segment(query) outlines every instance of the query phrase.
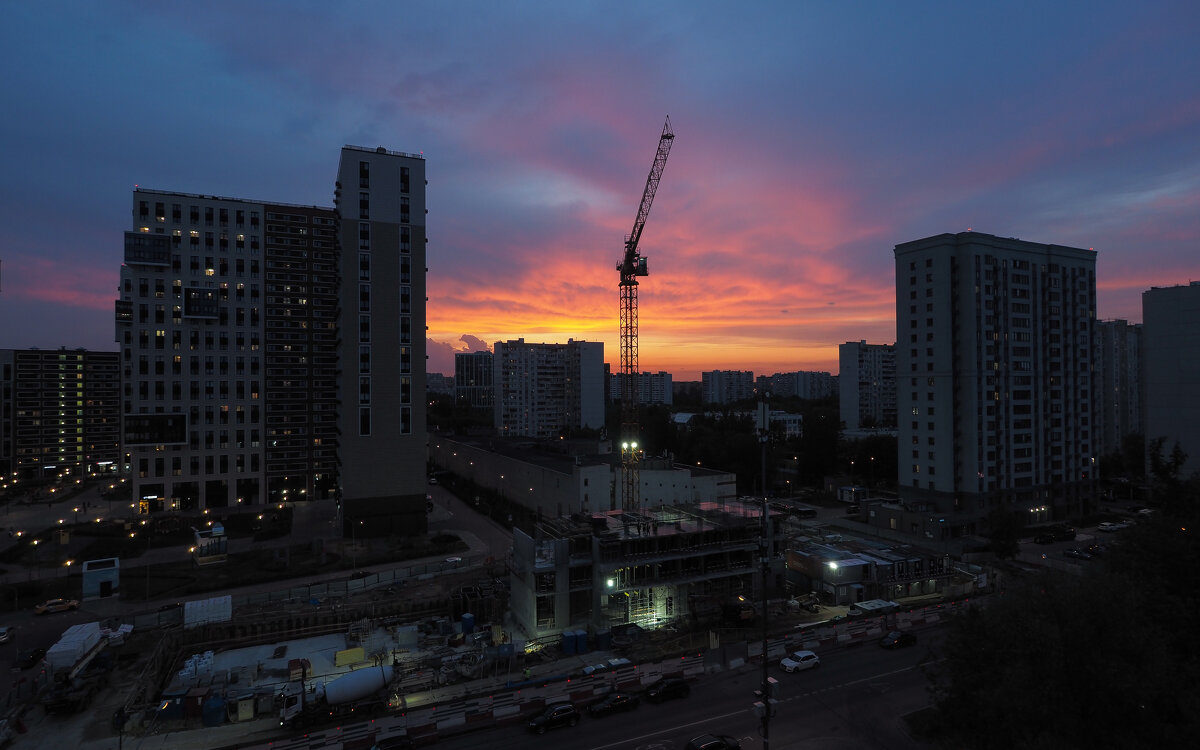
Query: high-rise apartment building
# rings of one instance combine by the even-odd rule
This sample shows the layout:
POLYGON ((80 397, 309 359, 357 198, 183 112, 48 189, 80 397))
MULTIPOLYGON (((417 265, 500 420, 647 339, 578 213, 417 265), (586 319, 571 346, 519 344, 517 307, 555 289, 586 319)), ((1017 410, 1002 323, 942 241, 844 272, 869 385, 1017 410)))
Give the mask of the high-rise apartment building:
POLYGON ((123 444, 135 497, 143 510, 210 508, 338 497, 345 523, 371 520, 364 533, 406 533, 424 528, 424 159, 379 149, 343 148, 340 156, 334 209, 141 189, 133 194, 133 231, 126 233, 116 331, 123 372, 123 444))
POLYGON ((460 352, 455 354, 454 398, 457 405, 478 408, 493 409, 495 401, 495 391, 493 386, 494 368, 494 358, 492 352, 486 351, 460 352))
POLYGON ((728 371, 717 370, 702 372, 702 397, 705 404, 725 404, 753 398, 755 382, 754 375, 752 371, 728 371))
POLYGON ((896 246, 897 336, 898 485, 902 500, 944 513, 943 536, 974 532, 977 520, 995 508, 1019 511, 1028 523, 1080 516, 1090 508, 1099 436, 1095 431, 1094 333, 1096 304, 1094 251, 963 232, 930 237, 896 246))
POLYGON ((344 147, 339 164, 335 206, 340 222, 340 359, 342 363, 339 457, 341 498, 346 526, 358 525, 356 532, 370 535, 407 534, 425 529, 426 413, 426 177, 424 157, 384 150, 344 147))
POLYGON ((604 371, 603 342, 569 341, 565 344, 527 343, 522 339, 494 343, 494 351, 495 426, 501 435, 544 439, 560 437, 578 429, 600 429, 604 427, 604 371))
POLYGON ((776 373, 770 376, 758 376, 758 386, 775 397, 792 397, 813 400, 828 398, 838 394, 838 379, 828 372, 818 371, 797 371, 785 373, 776 373))
POLYGON ((839 392, 840 418, 846 429, 853 430, 869 427, 896 427, 896 367, 895 346, 886 344, 868 344, 864 341, 839 344, 839 392))
POLYGON ((1144 432, 1148 448, 1159 438, 1166 438, 1163 451, 1169 456, 1177 442, 1187 457, 1180 476, 1187 477, 1200 469, 1200 281, 1187 285, 1154 288, 1143 292, 1143 334, 1142 369, 1144 432))
MULTIPOLYGON (((641 372, 636 375, 637 383, 638 403, 645 405, 660 404, 671 405, 673 401, 673 385, 671 373, 660 371, 656 373, 650 372, 641 372)), ((622 373, 610 373, 610 387, 609 391, 611 400, 619 401, 622 393, 621 380, 625 375, 622 373)))
POLYGON ((1142 325, 1130 324, 1125 320, 1097 321, 1096 328, 1096 369, 1097 433, 1099 437, 1099 453, 1106 454, 1118 451, 1125 435, 1141 431, 1140 356, 1142 333, 1142 325))
POLYGON ((117 475, 120 464, 120 371, 118 353, 65 348, 57 350, 0 350, 0 482, 12 477, 22 480, 68 481, 89 477, 117 475))

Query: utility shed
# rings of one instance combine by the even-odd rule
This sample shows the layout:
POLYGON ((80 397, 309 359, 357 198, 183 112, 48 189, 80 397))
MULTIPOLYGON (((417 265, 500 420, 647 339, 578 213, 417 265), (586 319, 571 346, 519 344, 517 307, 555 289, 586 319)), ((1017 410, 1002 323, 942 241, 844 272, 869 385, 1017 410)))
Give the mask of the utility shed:
POLYGON ((89 600, 108 598, 119 595, 119 587, 120 571, 119 558, 114 557, 87 561, 83 562, 82 583, 82 599, 89 600))

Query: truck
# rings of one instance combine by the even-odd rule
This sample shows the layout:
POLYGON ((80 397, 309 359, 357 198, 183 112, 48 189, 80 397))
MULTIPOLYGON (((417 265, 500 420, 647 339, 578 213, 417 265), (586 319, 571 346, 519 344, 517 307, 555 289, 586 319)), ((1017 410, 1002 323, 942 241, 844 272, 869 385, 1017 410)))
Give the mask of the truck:
POLYGON ((107 640, 101 633, 98 622, 74 625, 64 632, 59 641, 46 651, 45 660, 52 678, 47 690, 42 694, 42 706, 47 713, 75 713, 87 708, 93 698, 107 687, 114 657, 107 649, 107 640))
POLYGON ((305 667, 299 680, 288 682, 279 695, 279 726, 298 728, 312 725, 319 722, 339 720, 354 716, 371 717, 387 709, 387 699, 382 694, 397 675, 394 665, 379 664, 349 672, 326 683, 314 681, 310 686, 305 667))

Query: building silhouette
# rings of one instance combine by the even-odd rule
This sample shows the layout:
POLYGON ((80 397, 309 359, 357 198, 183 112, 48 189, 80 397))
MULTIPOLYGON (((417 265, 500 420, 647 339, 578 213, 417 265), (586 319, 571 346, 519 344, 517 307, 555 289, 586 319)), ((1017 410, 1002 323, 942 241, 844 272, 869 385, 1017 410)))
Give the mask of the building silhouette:
POLYGON ((0 350, 0 484, 10 480, 67 482, 82 478, 117 475, 120 467, 120 370, 118 353, 63 348, 56 350, 0 350))
MULTIPOLYGON (((659 404, 671 405, 673 401, 673 385, 671 373, 660 371, 658 372, 641 372, 636 375, 638 399, 638 403, 646 405, 659 404)), ((610 400, 619 401, 623 392, 621 385, 621 379, 626 376, 622 373, 609 373, 610 400)))
POLYGON ((495 403, 494 374, 494 358, 492 352, 485 351, 455 353, 454 396, 456 405, 477 408, 493 409, 495 403))
POLYGON ((1200 281, 1186 285, 1153 288, 1143 292, 1143 335, 1142 368, 1144 431, 1148 448, 1159 438, 1165 438, 1163 452, 1168 458, 1177 443, 1187 456, 1180 475, 1183 479, 1200 470, 1200 281))
POLYGON ((753 398, 755 381, 753 371, 738 371, 716 370, 702 372, 702 378, 703 402, 707 404, 726 404, 753 398))
POLYGON ((1131 433, 1140 432, 1142 428, 1141 385, 1140 365, 1141 357, 1142 325, 1130 324, 1125 320, 1097 321, 1096 328, 1096 367, 1097 433, 1099 437, 1099 453, 1107 454, 1120 450, 1123 437, 1131 433))
POLYGON ((938 538, 984 530, 979 520, 997 508, 1018 514, 1024 524, 1079 517, 1090 511, 1099 439, 1095 423, 1094 340, 1096 301, 1095 252, 967 232, 929 237, 896 246, 897 336, 898 485, 901 499, 918 517, 897 519, 897 525, 938 538))
POLYGON ((601 430, 604 426, 604 366, 603 343, 569 340, 566 344, 530 343, 518 339, 495 343, 493 383, 495 391, 494 425, 499 435, 506 437, 557 438, 581 429, 601 430))
POLYGON ((895 346, 887 344, 868 344, 864 341, 839 344, 839 389, 840 419, 847 430, 856 430, 865 427, 885 427, 894 428, 896 424, 896 369, 895 346))
POLYGON ((125 255, 116 310, 116 337, 121 349, 123 446, 136 502, 142 512, 238 507, 317 498, 338 498, 343 522, 360 524, 377 534, 423 530, 425 399, 425 195, 424 159, 408 154, 349 146, 342 148, 332 208, 142 189, 133 192, 133 229, 125 234, 125 255))

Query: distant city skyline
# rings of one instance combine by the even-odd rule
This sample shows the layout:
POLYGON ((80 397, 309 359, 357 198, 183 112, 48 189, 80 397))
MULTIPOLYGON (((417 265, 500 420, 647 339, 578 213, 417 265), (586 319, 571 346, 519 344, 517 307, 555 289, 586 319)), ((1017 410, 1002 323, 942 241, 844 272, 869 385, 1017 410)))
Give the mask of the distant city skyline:
POLYGON ((1200 63, 1193 38, 1200 12, 1193 4, 1155 0, 1140 4, 1080 1, 1025 7, 929 3, 916 10, 875 1, 847 7, 804 3, 663 2, 640 7, 595 3, 375 3, 346 6, 280 2, 147 5, 139 2, 18 4, 5 8, 0 34, 6 99, 17 116, 0 120, 5 201, 0 206, 0 348, 116 350, 113 313, 131 189, 146 188, 331 207, 336 152, 344 143, 419 153, 428 160, 428 372, 453 374, 453 355, 519 337, 531 343, 602 342, 610 364, 619 351, 617 270, 665 115, 678 135, 641 242, 651 274, 640 281, 640 369, 694 382, 706 370, 838 372, 839 344, 895 342, 894 246, 936 234, 973 231, 1097 251, 1097 316, 1140 323, 1142 291, 1200 280, 1200 103, 1190 74, 1200 63))

